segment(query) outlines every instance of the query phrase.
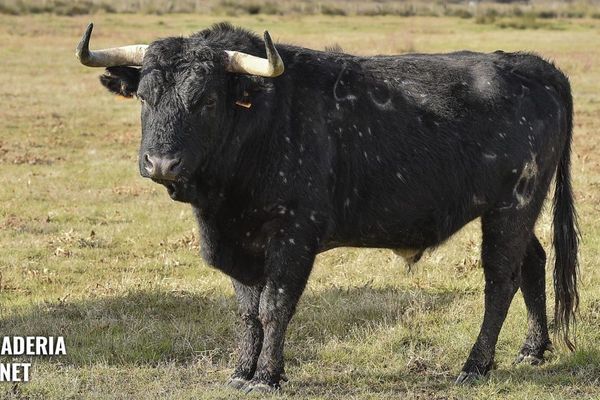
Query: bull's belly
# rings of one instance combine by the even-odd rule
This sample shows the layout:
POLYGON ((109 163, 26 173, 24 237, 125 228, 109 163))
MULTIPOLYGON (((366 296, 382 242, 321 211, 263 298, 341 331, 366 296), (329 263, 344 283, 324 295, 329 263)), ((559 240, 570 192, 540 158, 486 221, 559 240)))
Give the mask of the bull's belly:
POLYGON ((372 232, 367 234, 346 235, 333 235, 322 242, 320 251, 325 251, 333 248, 342 247, 386 248, 393 250, 404 257, 411 257, 425 249, 439 244, 437 239, 432 236, 424 237, 420 231, 419 234, 392 234, 388 232, 379 234, 379 235, 372 232))
POLYGON ((428 213, 407 213, 418 216, 418 218, 402 213, 385 218, 371 219, 364 217, 364 215, 373 215, 373 213, 364 213, 363 217, 357 217, 345 220, 338 224, 331 234, 321 243, 324 250, 339 247, 353 247, 386 248, 393 250, 404 257, 410 259, 421 253, 425 249, 439 245, 471 221, 480 216, 485 209, 482 207, 462 208, 461 212, 439 211, 428 213))

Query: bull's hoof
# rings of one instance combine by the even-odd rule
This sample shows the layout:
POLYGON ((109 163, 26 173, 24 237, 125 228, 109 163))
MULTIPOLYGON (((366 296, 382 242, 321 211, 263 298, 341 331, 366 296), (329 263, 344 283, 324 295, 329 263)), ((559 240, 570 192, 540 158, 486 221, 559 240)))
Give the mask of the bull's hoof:
POLYGON ((529 354, 519 353, 514 362, 514 364, 518 364, 521 363, 536 366, 540 365, 544 363, 544 359, 543 357, 539 357, 532 354, 529 354))
POLYGON ((553 347, 552 343, 548 340, 540 342, 543 344, 532 345, 527 342, 523 345, 513 364, 517 364, 522 363, 531 365, 536 366, 543 364, 545 360, 544 356, 546 351, 553 352, 553 347))
POLYGON ((252 380, 247 385, 244 390, 246 394, 254 393, 261 394, 265 394, 274 393, 280 390, 280 384, 272 385, 262 381, 252 380))
POLYGON ((457 378, 455 382, 456 385, 470 385, 476 383, 484 378, 486 376, 476 372, 470 372, 462 371, 458 377, 457 378))
POLYGON ((226 384, 227 387, 238 390, 244 390, 249 383, 251 381, 242 378, 236 377, 231 377, 226 384))

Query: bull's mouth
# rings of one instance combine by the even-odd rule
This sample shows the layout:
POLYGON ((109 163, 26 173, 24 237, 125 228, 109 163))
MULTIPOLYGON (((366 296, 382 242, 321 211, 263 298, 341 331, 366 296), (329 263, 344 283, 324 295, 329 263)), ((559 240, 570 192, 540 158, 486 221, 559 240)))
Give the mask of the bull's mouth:
POLYGON ((153 181, 162 185, 166 187, 168 193, 171 198, 176 201, 187 202, 191 202, 195 193, 195 185, 188 182, 180 181, 167 180, 157 179, 152 178, 153 181))

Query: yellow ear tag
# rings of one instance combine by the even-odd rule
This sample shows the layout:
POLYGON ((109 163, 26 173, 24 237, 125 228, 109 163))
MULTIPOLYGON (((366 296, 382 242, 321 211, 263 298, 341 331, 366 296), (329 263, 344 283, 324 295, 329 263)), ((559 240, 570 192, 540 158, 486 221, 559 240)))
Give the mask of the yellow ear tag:
POLYGON ((247 109, 251 108, 252 104, 251 102, 247 101, 245 101, 239 100, 235 102, 235 104, 241 107, 247 108, 247 109))
POLYGON ((236 101, 235 104, 239 106, 244 108, 249 109, 252 105, 248 98, 249 97, 249 93, 247 91, 243 91, 243 95, 242 99, 236 101))

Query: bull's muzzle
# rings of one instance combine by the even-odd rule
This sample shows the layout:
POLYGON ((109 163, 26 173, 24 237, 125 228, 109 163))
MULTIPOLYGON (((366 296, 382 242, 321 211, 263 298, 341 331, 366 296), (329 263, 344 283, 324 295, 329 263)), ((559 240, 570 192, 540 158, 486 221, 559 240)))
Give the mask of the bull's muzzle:
POLYGON ((181 158, 171 158, 156 156, 145 153, 143 157, 143 175, 152 179, 163 181, 177 181, 182 171, 183 162, 181 158))

